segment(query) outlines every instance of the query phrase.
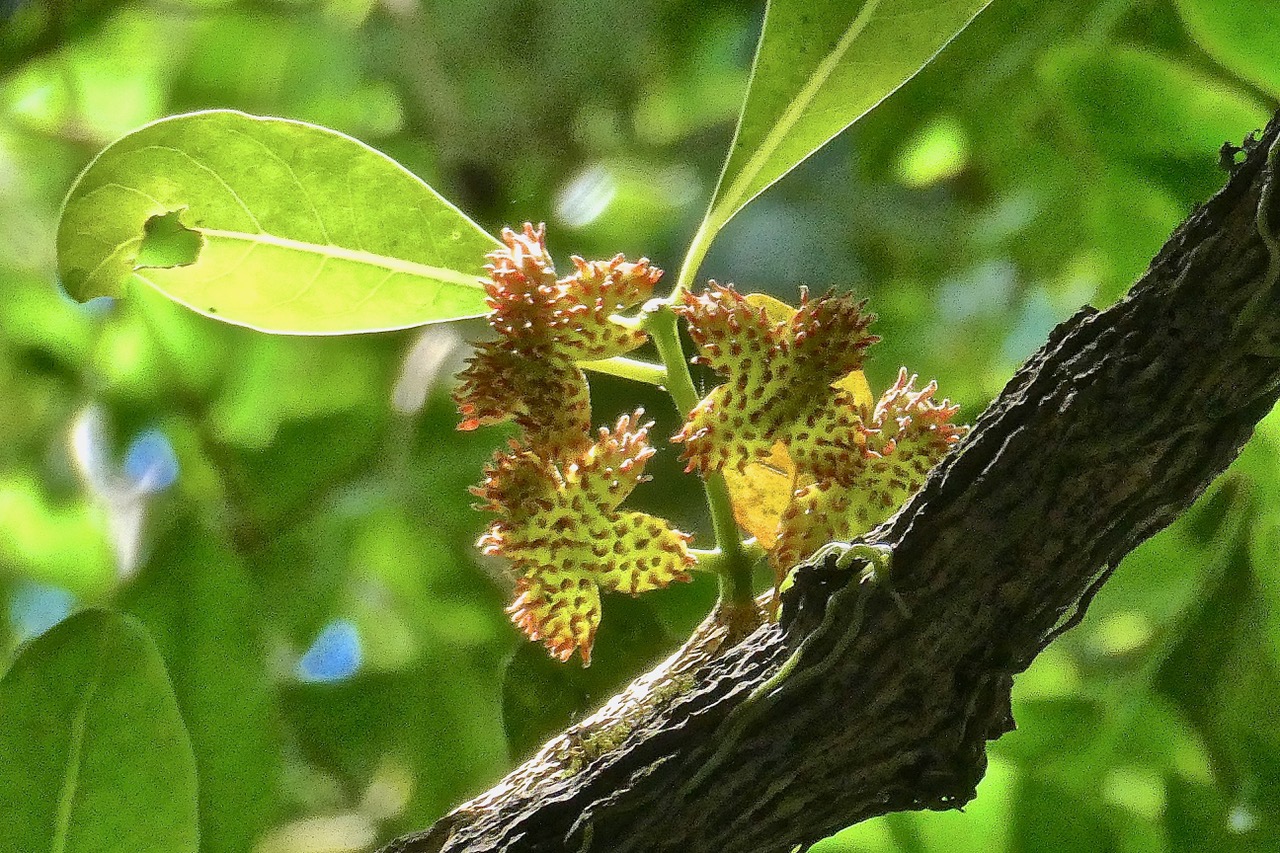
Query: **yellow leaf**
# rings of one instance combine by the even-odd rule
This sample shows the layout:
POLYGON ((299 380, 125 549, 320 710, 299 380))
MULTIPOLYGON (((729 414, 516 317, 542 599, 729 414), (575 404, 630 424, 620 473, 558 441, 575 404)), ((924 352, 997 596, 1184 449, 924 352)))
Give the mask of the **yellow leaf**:
POLYGON ((768 318, 774 322, 790 322, 797 312, 797 309, 767 294, 761 293, 751 293, 744 296, 745 302, 751 306, 764 309, 768 318))
POLYGON ((869 409, 874 408, 875 400, 864 374, 862 370, 855 370, 847 374, 837 382, 833 383, 832 387, 850 392, 854 396, 856 403, 869 409))
POLYGON ((747 464, 741 472, 729 467, 723 471, 730 496, 735 519, 742 528, 755 537, 765 550, 771 550, 776 542, 779 523, 782 513, 790 502, 796 486, 795 467, 783 444, 779 442, 774 445, 770 457, 763 462, 747 464))

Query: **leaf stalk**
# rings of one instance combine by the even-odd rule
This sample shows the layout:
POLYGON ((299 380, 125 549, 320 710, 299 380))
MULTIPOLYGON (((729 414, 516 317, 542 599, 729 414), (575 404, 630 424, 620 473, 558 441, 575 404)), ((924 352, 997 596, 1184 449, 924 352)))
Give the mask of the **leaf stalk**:
MULTIPOLYGON (((733 513, 727 486, 722 473, 714 472, 703 475, 703 486, 717 548, 721 555, 718 563, 721 599, 734 605, 749 606, 753 600, 751 569, 753 560, 743 548, 733 513)), ((682 287, 678 283, 672 296, 651 308, 646 316, 645 325, 664 365, 667 379, 665 386, 681 416, 685 418, 698 402, 699 396, 693 383, 685 353, 680 341, 677 316, 672 306, 682 287)))

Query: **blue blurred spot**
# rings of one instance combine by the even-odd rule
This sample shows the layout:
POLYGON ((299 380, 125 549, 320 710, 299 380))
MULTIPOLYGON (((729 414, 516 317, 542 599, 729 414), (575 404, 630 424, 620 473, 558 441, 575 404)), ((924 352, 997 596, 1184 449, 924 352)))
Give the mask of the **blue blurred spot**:
POLYGON ((14 15, 24 4, 27 0, 0 0, 0 20, 6 20, 14 15))
POLYGON ((359 635, 354 624, 348 620, 340 619, 331 622, 322 629, 311 646, 299 661, 296 670, 297 677, 304 682, 334 682, 348 678, 356 672, 361 662, 361 651, 359 635))
POLYGON ((1055 310, 1053 303, 1044 289, 1037 287, 1029 292, 1013 326, 1007 335, 1002 348, 1002 357, 1011 364, 1019 364, 1037 350, 1043 343, 1048 334, 1064 316, 1055 310))
POLYGON ((66 589, 30 582, 26 582, 17 587, 9 603, 9 618, 19 642, 38 636, 53 627, 69 615, 75 602, 74 597, 66 589))
MULTIPOLYGON (((117 301, 114 297, 107 296, 95 297, 84 302, 77 301, 68 293, 59 277, 55 277, 56 290, 65 302, 81 312, 95 317, 104 315, 114 307, 117 301)), ((4 4, 5 0, 0 0, 0 4, 4 4)))
POLYGON ((165 490, 176 481, 179 471, 176 455, 171 444, 165 435, 157 430, 147 430, 137 435, 127 449, 124 461, 124 473, 141 492, 154 493, 165 490))
POLYGON ((109 312, 115 305, 117 300, 114 297, 106 296, 92 298, 82 303, 77 303, 78 307, 86 313, 92 316, 101 316, 109 312))

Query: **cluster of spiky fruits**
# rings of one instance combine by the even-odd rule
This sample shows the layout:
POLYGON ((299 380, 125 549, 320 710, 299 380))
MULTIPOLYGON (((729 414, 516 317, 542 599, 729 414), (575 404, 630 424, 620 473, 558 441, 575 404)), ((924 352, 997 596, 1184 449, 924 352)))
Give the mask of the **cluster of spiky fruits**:
MULTIPOLYGON (((627 354, 648 340, 642 323, 621 315, 649 299, 662 273, 646 260, 587 261, 574 257, 574 273, 558 278, 545 245, 545 227, 526 224, 521 232, 503 230, 504 248, 489 255, 488 318, 497 338, 477 345, 456 392, 464 430, 514 419, 520 435, 486 467, 482 484, 473 490, 497 518, 478 542, 486 553, 507 558, 518 576, 512 621, 562 661, 577 651, 587 663, 600 619, 602 590, 637 594, 688 578, 699 562, 687 536, 659 517, 618 508, 643 477, 645 462, 655 453, 640 410, 593 434, 587 378, 579 364, 627 354)), ((935 382, 918 389, 906 370, 876 402, 860 373, 867 349, 874 341, 864 303, 846 295, 811 298, 802 290, 799 308, 712 282, 701 294, 682 293, 673 309, 685 320, 702 362, 725 379, 694 407, 672 441, 681 444, 689 472, 725 472, 739 523, 756 538, 779 576, 828 541, 855 538, 883 520, 921 485, 928 471, 967 429, 950 423, 959 407, 934 400, 935 382)))

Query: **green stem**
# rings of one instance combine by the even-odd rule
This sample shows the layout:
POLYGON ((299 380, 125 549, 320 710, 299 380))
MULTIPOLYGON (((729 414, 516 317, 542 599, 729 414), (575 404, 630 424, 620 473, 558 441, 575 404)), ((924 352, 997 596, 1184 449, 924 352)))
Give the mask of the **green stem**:
POLYGON ((711 227, 710 212, 699 227, 691 242, 677 278, 677 282, 668 299, 669 304, 677 304, 683 293, 689 290, 709 249, 717 229, 711 227))
MULTIPOLYGON (((703 475, 703 484, 717 547, 721 554, 719 570, 721 597, 736 605, 750 606, 753 599, 751 576, 752 561, 742 545, 733 515, 727 486, 721 472, 703 475)), ((677 318, 669 299, 649 313, 645 324, 666 369, 666 388, 682 417, 687 417, 699 399, 679 337, 677 318)))
POLYGON ((667 371, 663 366, 621 356, 605 359, 579 362, 578 366, 583 369, 655 386, 664 386, 667 381, 667 371))
POLYGON ((713 529, 719 547, 724 554, 724 569, 720 576, 721 595, 736 605, 751 606, 754 600, 752 580, 752 561, 742 547, 725 480, 720 472, 704 475, 704 490, 711 516, 713 529))
POLYGON ((687 417, 699 400, 699 395, 694 385, 680 340, 676 315, 669 302, 662 305, 648 315, 646 327, 667 373, 665 386, 682 417, 687 417))
POLYGON ((723 574, 723 554, 719 548, 703 549, 690 548, 689 550, 696 560, 693 570, 702 573, 718 575, 723 574))

